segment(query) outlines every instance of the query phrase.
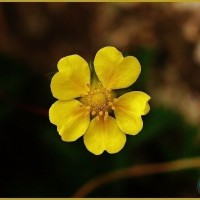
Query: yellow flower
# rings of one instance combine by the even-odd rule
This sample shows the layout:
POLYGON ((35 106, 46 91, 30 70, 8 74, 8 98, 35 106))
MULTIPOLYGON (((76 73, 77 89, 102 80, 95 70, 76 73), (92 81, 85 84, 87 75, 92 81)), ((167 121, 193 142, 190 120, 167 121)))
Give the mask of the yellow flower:
POLYGON ((119 152, 124 147, 126 140, 126 134, 134 135, 141 131, 143 124, 141 116, 147 114, 150 109, 148 102, 150 100, 150 96, 143 92, 139 91, 128 92, 117 98, 115 98, 115 90, 129 87, 135 82, 139 75, 141 70, 140 64, 136 58, 132 56, 123 57, 122 53, 115 48, 110 46, 100 49, 97 53, 94 60, 94 69, 99 81, 91 81, 90 69, 86 61, 78 55, 72 55, 62 58, 58 63, 58 71, 53 77, 51 83, 51 90, 54 97, 58 99, 51 107, 49 111, 49 115, 51 123, 55 124, 62 140, 70 142, 70 141, 74 141, 83 136, 85 147, 91 152, 97 155, 102 154, 104 150, 111 154, 119 152))

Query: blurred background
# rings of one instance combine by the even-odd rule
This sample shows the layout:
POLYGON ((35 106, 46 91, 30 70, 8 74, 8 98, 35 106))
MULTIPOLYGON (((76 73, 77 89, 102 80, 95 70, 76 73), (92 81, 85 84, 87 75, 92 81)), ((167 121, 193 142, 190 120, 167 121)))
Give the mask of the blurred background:
MULTIPOLYGON (((70 197, 85 183, 96 176, 134 165, 172 161, 177 159, 194 157, 200 155, 200 3, 0 3, 0 10, 0 197, 70 197), (136 136, 129 136, 124 149, 117 154, 112 155, 104 153, 100 156, 95 156, 85 149, 82 138, 72 143, 66 143, 61 140, 54 125, 49 122, 48 109, 55 100, 52 96, 49 85, 53 75, 57 70, 57 63, 60 58, 72 54, 79 54, 88 61, 92 61, 97 51, 108 44, 114 46, 126 55, 133 55, 138 58, 142 66, 142 72, 137 82, 132 86, 132 90, 139 90, 147 92, 152 98, 150 103, 151 107, 150 113, 144 117, 144 129, 136 136)), ((194 169, 161 174, 144 176, 119 180, 106 184, 92 192, 86 197, 200 197, 197 188, 197 182, 200 177, 200 170, 194 169)))

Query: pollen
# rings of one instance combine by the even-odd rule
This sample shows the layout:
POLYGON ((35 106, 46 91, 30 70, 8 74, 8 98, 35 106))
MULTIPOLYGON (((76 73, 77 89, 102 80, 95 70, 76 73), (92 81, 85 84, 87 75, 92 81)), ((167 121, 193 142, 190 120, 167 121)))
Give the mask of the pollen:
POLYGON ((105 121, 106 121, 109 114, 113 110, 114 106, 113 104, 114 100, 113 95, 112 97, 112 92, 103 87, 101 83, 99 81, 99 84, 97 86, 93 88, 90 85, 88 93, 81 98, 80 101, 87 107, 85 108, 89 108, 90 115, 93 117, 96 117, 97 121, 101 118, 105 121))

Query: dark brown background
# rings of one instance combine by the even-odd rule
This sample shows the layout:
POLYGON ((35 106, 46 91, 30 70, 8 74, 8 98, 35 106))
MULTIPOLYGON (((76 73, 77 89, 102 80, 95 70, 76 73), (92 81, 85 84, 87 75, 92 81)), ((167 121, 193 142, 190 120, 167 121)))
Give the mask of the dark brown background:
MULTIPOLYGON (((0 10, 0 148, 0 197, 70 197, 83 184, 95 176, 111 171, 132 165, 162 162, 200 155, 200 138, 199 134, 200 112, 200 3, 194 3, 0 3, 0 10), (88 61, 92 61, 98 49, 108 45, 115 46, 126 55, 131 54, 138 58, 142 66, 142 73, 137 82, 132 86, 132 90, 142 90, 151 95, 151 112, 144 119, 144 127, 139 135, 132 137, 128 136, 127 144, 120 153, 113 155, 105 153, 100 156, 94 156, 86 150, 81 139, 73 143, 65 143, 61 141, 55 127, 48 120, 48 109, 55 100, 51 94, 49 86, 52 76, 57 70, 56 66, 59 59, 64 56, 72 54, 79 54, 88 61)), ((196 185, 200 174, 200 170, 186 170, 176 172, 121 180, 107 184, 91 193, 88 197, 199 197, 196 185)))

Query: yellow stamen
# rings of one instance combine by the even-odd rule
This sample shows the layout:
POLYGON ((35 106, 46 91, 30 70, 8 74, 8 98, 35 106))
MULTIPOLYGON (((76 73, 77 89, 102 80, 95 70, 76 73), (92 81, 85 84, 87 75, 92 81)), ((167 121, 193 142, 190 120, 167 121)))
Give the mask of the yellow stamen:
POLYGON ((115 110, 116 109, 115 106, 110 107, 113 109, 111 110, 115 110))
POLYGON ((109 92, 108 95, 109 99, 111 96, 111 94, 109 92))
POLYGON ((106 121, 108 117, 108 112, 106 110, 104 117, 104 121, 106 121))
POLYGON ((109 106, 113 106, 113 103, 111 102, 108 103, 109 106))
POLYGON ((94 111, 92 111, 91 114, 94 115, 97 113, 94 111))
POLYGON ((99 121, 100 117, 98 116, 97 115, 96 120, 99 121))
POLYGON ((101 117, 103 115, 103 111, 100 111, 99 114, 101 117))
POLYGON ((95 116, 98 115, 97 118, 97 122, 99 119, 99 117, 103 116, 104 120, 106 120, 109 114, 107 113, 111 111, 111 109, 109 108, 115 109, 113 97, 111 91, 112 90, 107 90, 107 89, 103 87, 103 85, 99 82, 96 87, 91 87, 93 86, 87 85, 87 86, 89 89, 88 93, 81 98, 80 101, 85 105, 87 110, 91 113, 91 116, 95 116))

